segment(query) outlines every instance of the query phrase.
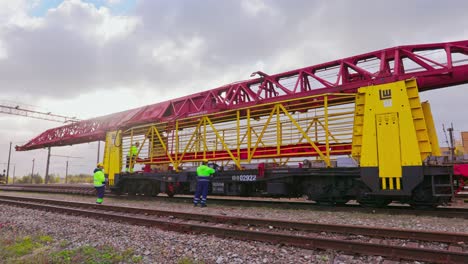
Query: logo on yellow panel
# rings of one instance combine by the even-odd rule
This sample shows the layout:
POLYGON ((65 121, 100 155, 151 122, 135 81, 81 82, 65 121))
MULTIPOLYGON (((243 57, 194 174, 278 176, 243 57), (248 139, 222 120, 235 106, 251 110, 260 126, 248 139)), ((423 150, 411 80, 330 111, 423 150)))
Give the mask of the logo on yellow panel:
POLYGON ((390 98, 392 98, 391 93, 391 89, 381 89, 380 91, 379 89, 379 94, 380 100, 392 99, 390 98))

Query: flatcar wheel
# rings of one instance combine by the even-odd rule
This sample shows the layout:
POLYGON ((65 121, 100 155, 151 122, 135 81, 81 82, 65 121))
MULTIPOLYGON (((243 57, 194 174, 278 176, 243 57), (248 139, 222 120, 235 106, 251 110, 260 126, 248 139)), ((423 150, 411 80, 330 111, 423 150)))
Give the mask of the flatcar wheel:
POLYGON ((160 187, 158 184, 152 184, 152 190, 151 195, 152 197, 156 197, 159 193, 160 187))
POLYGON ((437 205, 432 204, 416 203, 410 203, 410 206, 415 209, 418 210, 423 210, 432 209, 437 207, 437 205))
POLYGON ((317 205, 326 206, 331 206, 335 205, 335 202, 330 200, 315 200, 315 201, 317 205))
POLYGON ((127 187, 128 192, 127 190, 129 196, 136 196, 137 191, 136 188, 137 190, 136 186, 137 187, 135 183, 127 183, 128 184, 127 187))
POLYGON ((376 207, 375 202, 373 198, 367 195, 372 190, 363 183, 359 182, 357 188, 356 200, 361 206, 366 207, 376 207))
POLYGON ((122 195, 122 188, 120 187, 116 188, 111 188, 111 193, 116 195, 118 196, 122 195))
POLYGON ((373 208, 377 207, 373 201, 361 200, 357 200, 358 203, 363 207, 373 208))
POLYGON ((172 198, 175 194, 175 189, 173 184, 171 183, 170 182, 167 186, 167 190, 166 193, 168 196, 168 197, 172 198))
POLYGON ((151 196, 152 194, 153 189, 151 183, 152 182, 147 182, 145 186, 144 187, 144 196, 151 196))
POLYGON ((337 205, 345 205, 348 201, 349 203, 349 199, 335 199, 334 203, 337 205))
POLYGON ((364 207, 375 208, 380 208, 385 207, 392 202, 390 200, 382 198, 375 198, 373 199, 357 200, 360 204, 360 205, 364 207))
POLYGON ((431 188, 427 186, 418 186, 413 192, 412 200, 408 203, 414 208, 419 209, 425 209, 432 208, 437 206, 437 200, 433 197, 431 188))
POLYGON ((388 199, 382 198, 376 198, 374 201, 375 207, 382 208, 380 207, 385 207, 391 203, 392 201, 388 199))

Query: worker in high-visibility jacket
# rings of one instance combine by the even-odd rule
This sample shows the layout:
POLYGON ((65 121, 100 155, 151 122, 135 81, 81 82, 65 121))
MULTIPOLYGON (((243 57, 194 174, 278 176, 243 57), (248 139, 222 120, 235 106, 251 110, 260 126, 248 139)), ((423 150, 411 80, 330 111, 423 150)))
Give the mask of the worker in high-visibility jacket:
POLYGON ((210 180, 211 175, 215 173, 215 170, 207 165, 208 164, 208 160, 207 159, 203 159, 202 163, 197 169, 197 183, 196 190, 194 198, 194 206, 196 207, 200 203, 202 207, 206 207, 206 203, 208 191, 208 187, 210 180))
POLYGON ((139 147, 139 142, 135 142, 130 148, 128 154, 126 158, 126 170, 127 174, 128 172, 133 173, 133 169, 135 164, 138 153, 139 147))
POLYGON ((104 196, 105 191, 105 187, 106 181, 103 169, 103 164, 98 162, 97 167, 94 171, 94 186, 96 190, 97 196, 96 204, 102 204, 104 196))

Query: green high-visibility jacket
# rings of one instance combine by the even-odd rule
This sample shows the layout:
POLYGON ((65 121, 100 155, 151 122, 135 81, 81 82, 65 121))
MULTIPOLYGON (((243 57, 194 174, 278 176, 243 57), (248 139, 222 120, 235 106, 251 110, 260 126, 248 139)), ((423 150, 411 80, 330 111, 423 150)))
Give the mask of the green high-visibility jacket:
POLYGON ((97 169, 94 170, 94 186, 97 187, 101 187, 105 185, 105 177, 104 173, 102 169, 97 168, 97 169))
POLYGON ((197 168, 197 176, 204 177, 208 177, 212 174, 215 173, 215 170, 212 168, 202 164, 198 167, 197 168))
POLYGON ((128 156, 132 157, 137 156, 138 152, 138 148, 134 145, 132 145, 129 151, 128 156))

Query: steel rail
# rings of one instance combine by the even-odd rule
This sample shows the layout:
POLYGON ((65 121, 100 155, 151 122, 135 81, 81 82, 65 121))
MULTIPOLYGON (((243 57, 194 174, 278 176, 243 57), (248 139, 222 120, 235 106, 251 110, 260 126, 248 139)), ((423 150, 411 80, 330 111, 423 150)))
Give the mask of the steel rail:
POLYGON ((246 217, 225 216, 219 215, 202 214, 154 209, 139 208, 123 206, 103 205, 97 205, 88 203, 56 200, 28 197, 6 196, 0 195, 0 199, 17 200, 26 202, 43 203, 61 206, 68 206, 109 211, 124 212, 134 214, 154 215, 166 217, 175 217, 180 219, 232 224, 241 225, 272 227, 278 228, 317 232, 325 232, 345 234, 350 234, 377 237, 404 239, 411 239, 423 241, 451 243, 457 243, 459 242, 468 243, 468 234, 458 233, 427 231, 374 227, 368 227, 352 225, 327 224, 307 222, 276 220, 246 217))
MULTIPOLYGON (((286 209, 321 210, 343 212, 358 212, 374 214, 407 215, 425 216, 451 218, 457 218, 468 219, 468 208, 447 207, 428 209, 420 209, 412 208, 402 205, 393 205, 382 208, 373 208, 365 207, 355 204, 350 204, 330 206, 324 206, 308 201, 281 201, 242 199, 232 199, 214 196, 216 197, 210 197, 210 202, 214 204, 218 204, 234 206, 249 206, 262 207, 262 206, 286 209)), ((26 185, 18 186, 9 185, 7 186, 0 186, 0 190, 7 191, 35 192, 44 193, 60 193, 69 194, 92 195, 96 194, 94 188, 90 186, 82 190, 59 186, 43 186, 39 185, 32 187, 26 185)), ((175 202, 191 203, 192 196, 185 195, 181 195, 173 197, 159 196, 155 197, 143 196, 128 196, 114 195, 110 193, 106 196, 118 199, 133 199, 156 200, 161 200, 175 202)))
POLYGON ((242 240, 250 240, 291 246, 308 249, 329 249, 362 254, 377 255, 398 259, 403 259, 425 261, 440 263, 468 263, 468 254, 463 252, 458 252, 446 250, 439 250, 424 248, 386 245, 326 238, 310 237, 299 235, 294 235, 269 232, 244 230, 230 227, 217 227, 201 224, 183 223, 156 219, 149 217, 122 215, 114 212, 96 211, 91 211, 66 207, 16 201, 1 198, 0 202, 7 204, 31 208, 76 215, 82 215, 115 221, 122 221, 137 225, 150 226, 154 226, 164 230, 187 233, 188 232, 214 235, 218 237, 227 238, 232 238, 242 240))
POLYGON ((90 187, 78 187, 68 186, 70 187, 62 186, 53 186, 49 185, 39 186, 41 185, 36 186, 30 185, 32 186, 20 186, 8 185, 6 186, 0 186, 0 190, 7 191, 13 191, 30 192, 49 193, 72 194, 92 195, 96 194, 94 188, 90 187))

